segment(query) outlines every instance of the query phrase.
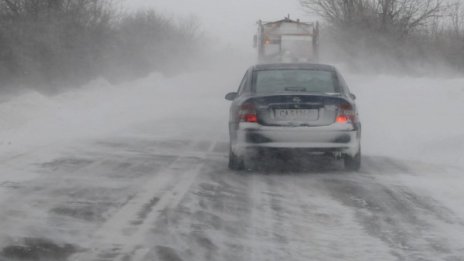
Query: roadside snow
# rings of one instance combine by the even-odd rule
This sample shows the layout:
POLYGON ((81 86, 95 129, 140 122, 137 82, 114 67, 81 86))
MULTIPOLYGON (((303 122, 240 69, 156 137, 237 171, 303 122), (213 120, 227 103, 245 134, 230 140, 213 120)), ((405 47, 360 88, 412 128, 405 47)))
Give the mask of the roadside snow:
MULTIPOLYGON (((296 223, 281 222, 283 234, 300 222, 315 233, 308 234, 297 226, 292 228, 297 232, 302 231, 301 238, 305 239, 308 235, 321 238, 313 246, 331 250, 334 246, 326 244, 335 238, 342 253, 357 253, 358 248, 346 248, 344 235, 363 249, 370 249, 373 256, 383 251, 382 246, 377 247, 377 241, 366 241, 364 226, 357 223, 356 209, 361 209, 366 216, 372 214, 366 209, 370 201, 379 204, 386 200, 388 209, 389 197, 368 201, 386 186, 414 191, 414 195, 426 198, 416 200, 428 204, 416 206, 426 214, 436 213, 436 206, 444 206, 443 211, 450 209, 458 215, 443 213, 446 222, 461 222, 464 212, 462 205, 462 171, 464 167, 464 125, 462 121, 464 93, 464 79, 396 77, 384 75, 377 76, 345 74, 353 92, 357 95, 363 124, 363 152, 371 162, 386 160, 385 164, 373 167, 365 173, 327 177, 323 175, 252 176, 262 188, 250 186, 257 211, 261 207, 269 216, 255 221, 265 230, 272 225, 271 211, 282 209, 275 218, 286 215, 296 223), (318 211, 315 220, 303 220, 305 211, 318 211), (389 162, 390 157, 394 162, 406 162, 404 171, 389 162), (345 195, 351 193, 356 197, 347 200, 345 195), (367 187, 365 195, 356 189, 367 187), (274 178, 278 180, 275 186, 269 185, 274 178), (339 200, 355 205, 339 204, 339 200), (326 227, 331 223, 339 226, 326 227)), ((224 93, 236 90, 245 68, 219 73, 209 72, 181 75, 170 79, 156 73, 138 81, 114 86, 103 80, 98 80, 82 88, 51 97, 32 91, 0 104, 0 182, 6 187, 13 187, 24 181, 42 175, 35 170, 33 164, 63 158, 61 147, 69 143, 75 146, 82 140, 129 135, 148 135, 155 140, 204 137, 211 133, 219 133, 227 141, 227 120, 229 103, 224 100, 224 93), (36 159, 49 156, 49 160, 36 159)), ((94 183, 102 183, 107 192, 129 181, 113 179, 113 164, 120 167, 128 159, 117 157, 113 159, 103 158, 104 166, 93 166, 98 178, 84 170, 74 173, 65 171, 43 176, 37 182, 47 188, 59 188, 56 201, 46 192, 22 193, 22 202, 40 202, 47 206, 63 204, 70 200, 63 194, 63 188, 81 189, 85 192, 94 183)), ((63 238, 55 224, 48 223, 47 209, 35 204, 32 212, 28 204, 10 206, 12 210, 27 213, 13 226, 2 228, 6 235, 45 234, 63 238)), ((223 196, 225 200, 242 200, 240 186, 247 188, 246 176, 221 175, 237 189, 237 196, 224 196, 229 190, 211 184, 212 204, 218 203, 216 196, 223 196)), ((463 236, 451 225, 439 222, 434 225, 445 232, 430 237, 445 235, 459 244, 463 236)), ((74 223, 63 220, 62 227, 72 224, 71 229, 92 231, 92 224, 74 223)), ((212 176, 206 176, 204 182, 215 182, 212 178, 226 169, 226 163, 218 170, 211 170, 212 176)), ((403 193, 398 193, 399 200, 409 206, 416 204, 403 193)), ((11 189, 0 190, 0 198, 8 202, 11 189)), ((145 164, 144 158, 130 158, 137 164, 145 164)), ((72 240, 85 243, 85 238, 78 237, 72 240)), ((117 190, 112 196, 121 200, 117 190)), ((385 214, 374 208, 373 213, 385 214)), ((5 212, 12 220, 17 217, 5 212)), ((31 182, 35 190, 37 183, 31 182)), ((380 257, 389 256, 386 252, 380 257)))
MULTIPOLYGON (((207 83, 203 86, 197 86, 190 84, 201 82, 206 78, 206 74, 186 74, 170 79, 155 73, 148 77, 137 81, 116 86, 110 84, 103 80, 97 80, 84 87, 54 96, 49 97, 32 91, 0 104, 0 160, 38 148, 64 142, 75 142, 80 139, 95 138, 115 133, 123 133, 125 129, 148 122, 167 120, 174 115, 187 118, 192 115, 203 115, 210 117, 227 116, 227 105, 223 99, 223 95, 228 87, 226 82, 222 87, 207 83)), ((163 132, 158 131, 152 135, 174 135, 184 127, 181 123, 169 129, 159 127, 163 132)))
MULTIPOLYGON (((209 72, 183 75, 170 79, 156 73, 138 81, 115 86, 103 80, 97 80, 84 87, 55 96, 49 97, 32 91, 0 104, 0 160, 35 148, 61 142, 122 132, 126 129, 145 122, 185 118, 185 123, 172 124, 170 128, 161 128, 152 135, 168 135, 190 130, 200 123, 187 121, 193 116, 225 125, 219 129, 225 133, 228 104, 223 98, 226 92, 235 90, 243 71, 223 74, 209 72)), ((464 78, 457 79, 397 77, 384 75, 376 76, 345 74, 353 92, 357 95, 363 124, 363 154, 385 156, 455 166, 464 166, 464 104, 464 78)))
POLYGON ((365 154, 378 155, 407 160, 415 160, 438 164, 464 166, 464 79, 426 78, 395 77, 383 75, 379 76, 353 75, 346 75, 352 90, 358 97, 358 104, 360 109, 363 126, 363 149, 365 154))

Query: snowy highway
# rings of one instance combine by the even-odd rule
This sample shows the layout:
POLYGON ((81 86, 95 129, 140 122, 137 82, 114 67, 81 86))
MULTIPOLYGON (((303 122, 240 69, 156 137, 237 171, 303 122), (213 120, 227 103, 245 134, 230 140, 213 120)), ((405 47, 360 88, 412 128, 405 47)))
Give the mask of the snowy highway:
POLYGON ((0 105, 2 115, 15 114, 14 121, 4 120, 1 131, 0 183, 0 260, 68 260, 72 261, 111 260, 131 261, 154 260, 166 261, 219 260, 439 260, 455 261, 464 260, 464 145, 464 124, 452 120, 449 112, 462 107, 464 79, 433 79, 351 75, 348 80, 358 97, 364 129, 363 166, 359 173, 344 171, 341 162, 291 157, 257 164, 254 171, 234 172, 227 169, 228 144, 227 127, 228 104, 223 98, 224 94, 235 89, 240 77, 239 73, 205 79, 211 75, 191 74, 168 79, 156 74, 140 81, 119 86, 96 82, 95 87, 53 97, 43 97, 38 94, 27 94, 0 105), (423 119, 435 118, 434 125, 423 119), (440 128, 440 123, 447 123, 447 129, 440 128))

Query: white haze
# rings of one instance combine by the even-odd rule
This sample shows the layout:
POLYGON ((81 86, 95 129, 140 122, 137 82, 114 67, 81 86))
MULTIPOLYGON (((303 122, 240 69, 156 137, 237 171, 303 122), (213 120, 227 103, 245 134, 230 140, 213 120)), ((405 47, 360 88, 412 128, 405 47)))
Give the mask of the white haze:
MULTIPOLYGON (((170 79, 156 72, 146 78, 115 86, 102 79, 94 81, 82 88, 51 97, 32 91, 0 104, 1 123, 0 128, 0 144, 5 157, 11 156, 12 152, 22 153, 35 146, 41 146, 65 140, 71 141, 78 138, 95 137, 119 132, 145 122, 155 122, 159 120, 172 119, 173 125, 163 133, 175 133, 197 129, 198 122, 187 127, 175 124, 176 119, 203 119, 202 128, 214 128, 226 138, 228 103, 222 98, 226 92, 235 90, 247 64, 237 62, 237 66, 227 66, 222 70, 218 69, 185 74, 170 79), (172 108, 166 111, 166 107, 172 108)), ((398 77, 386 75, 375 75, 353 74, 344 72, 352 90, 357 95, 363 124, 364 147, 366 155, 379 155, 403 159, 423 160, 440 164, 464 166, 464 124, 458 115, 464 99, 464 78, 432 78, 398 77)))
MULTIPOLYGON (((84 139, 131 132, 134 126, 162 122, 150 135, 163 136, 195 135, 206 130, 215 131, 227 140, 228 103, 223 99, 225 93, 236 89, 244 71, 253 62, 253 57, 243 58, 241 51, 250 49, 230 44, 233 51, 226 54, 233 57, 216 56, 212 66, 205 66, 199 63, 196 72, 169 78, 155 72, 150 77, 119 85, 113 85, 102 79, 91 82, 87 86, 50 97, 37 92, 31 91, 0 103, 0 159, 6 160, 41 147, 84 139), (185 122, 191 123, 185 127, 185 122)), ((377 155, 400 159, 421 161, 451 166, 464 166, 464 123, 461 118, 464 98, 464 78, 402 77, 383 75, 352 74, 342 68, 354 93, 357 94, 363 126, 363 151, 365 155, 377 155)), ((220 37, 231 37, 243 44, 248 43, 255 28, 253 21, 260 17, 266 18, 279 17, 280 13, 298 12, 297 1, 279 1, 275 2, 255 1, 220 1, 206 0, 193 2, 141 1, 126 2, 132 8, 155 7, 168 12, 184 14, 190 13, 201 17, 203 25, 215 27, 220 37), (235 38, 233 32, 238 32, 239 38, 235 38), (220 33, 221 24, 225 30, 220 33)))
MULTIPOLYGON (((2 165, 1 183, 13 183, 36 179, 38 174, 28 171, 30 162, 49 162, 59 156, 61 151, 87 145, 92 151, 92 141, 105 140, 122 140, 126 137, 143 137, 156 140, 193 139, 212 136, 227 143, 228 102, 223 99, 225 93, 236 88, 246 64, 234 68, 217 66, 218 70, 179 75, 171 78, 155 73, 143 79, 119 85, 113 85, 103 80, 94 81, 86 87, 51 97, 34 92, 26 93, 0 105, 0 161, 2 165), (23 162, 24 166, 12 168, 23 162)), ((359 75, 345 73, 353 91, 357 94, 363 125, 363 154, 370 158, 384 158, 386 167, 390 159, 397 162, 406 162, 408 166, 414 166, 421 178, 405 175, 402 183, 425 190, 444 206, 464 215, 461 199, 464 195, 461 188, 464 181, 461 171, 464 167, 464 125, 458 115, 464 99, 464 78, 454 79, 399 77, 384 75, 359 75)), ((79 244, 86 241, 82 236, 68 236, 53 232, 49 226, 43 225, 44 229, 35 231, 38 235, 45 234, 51 239, 79 244)), ((19 226, 0 227, 6 235, 23 234, 24 228, 19 226)), ((396 175, 396 168, 389 166, 391 173, 382 178, 388 180, 396 175)), ((98 182, 96 177, 88 182, 98 182)), ((224 169, 227 168, 224 154, 224 169)), ((0 237, 0 245, 4 238, 0 237)))
MULTIPOLYGON (((103 79, 96 80, 83 87, 54 96, 48 96, 31 91, 0 103, 0 161, 3 165, 0 183, 35 179, 34 175, 27 171, 28 166, 10 171, 8 164, 12 161, 43 162, 53 159, 62 148, 91 144, 91 140, 98 140, 141 135, 155 139, 177 139, 181 137, 195 138, 211 135, 227 142, 228 103, 224 99, 225 93, 236 89, 243 73, 251 61, 233 59, 229 58, 218 60, 206 70, 199 64, 196 72, 169 77, 153 72, 150 76, 132 82, 114 85, 103 79), (29 160, 27 155, 40 155, 41 159, 29 160)), ((462 185, 464 178, 461 174, 464 167, 464 123, 461 118, 464 98, 464 78, 446 78, 353 74, 341 68, 358 100, 363 126, 363 154, 367 157, 382 157, 407 162, 423 171, 420 178, 405 176, 403 181, 429 192, 442 204, 464 216, 464 209, 461 204, 464 196, 462 185), (443 178, 435 169, 448 171, 443 178)), ((224 1, 210 0, 195 1, 139 0, 125 3, 131 8, 154 7, 169 15, 194 15, 199 17, 204 30, 218 37, 238 53, 249 53, 256 19, 278 19, 286 15, 300 12, 297 0, 224 1)), ((24 227, 5 227, 1 227, 0 244, 5 235, 19 233, 24 227)), ((85 238, 64 238, 64 241, 78 243, 85 242, 85 238)), ((60 233, 46 235, 63 239, 60 233)))
MULTIPOLYGON (((155 72, 147 78, 115 86, 102 79, 91 82, 87 86, 51 97, 31 91, 0 104, 0 159, 6 160, 41 147, 84 139, 131 132, 134 126, 162 122, 150 135, 163 136, 195 135, 206 130, 216 132, 227 140, 228 103, 223 99, 225 93, 236 89, 244 71, 253 61, 253 57, 243 56, 242 51, 249 52, 249 47, 231 45, 229 53, 221 56, 214 55, 213 65, 205 66, 199 62, 196 72, 169 78, 155 72), (185 127, 185 122, 192 123, 185 127)), ((407 160, 414 160, 451 166, 464 166, 464 123, 461 118, 464 96, 464 78, 402 77, 387 75, 370 75, 349 73, 343 68, 353 92, 357 94, 363 125, 363 151, 365 155, 377 155, 407 160)), ((241 36, 235 40, 247 43, 256 27, 253 21, 260 17, 267 18, 278 17, 282 10, 298 11, 297 1, 264 2, 258 1, 217 2, 212 0, 195 1, 195 4, 188 2, 154 1, 132 1, 126 5, 136 9, 150 6, 184 14, 191 13, 201 17, 204 25, 222 25, 229 30, 236 32, 241 36), (222 11, 210 12, 215 8, 222 11), (255 7, 248 11, 247 6, 255 7), (242 17, 234 20, 233 16, 242 17)), ((218 35, 225 38, 234 36, 218 29, 218 35)))
POLYGON ((179 0, 175 1, 159 0, 124 0, 123 6, 131 10, 149 8, 153 8, 163 15, 177 17, 185 17, 192 16, 198 19, 202 29, 206 34, 218 39, 225 45, 234 46, 239 46, 245 49, 251 49, 252 43, 252 37, 256 29, 256 23, 259 19, 266 20, 274 20, 281 19, 290 14, 292 18, 309 19, 307 14, 302 11, 298 0, 236 0, 232 1, 228 0, 179 0))

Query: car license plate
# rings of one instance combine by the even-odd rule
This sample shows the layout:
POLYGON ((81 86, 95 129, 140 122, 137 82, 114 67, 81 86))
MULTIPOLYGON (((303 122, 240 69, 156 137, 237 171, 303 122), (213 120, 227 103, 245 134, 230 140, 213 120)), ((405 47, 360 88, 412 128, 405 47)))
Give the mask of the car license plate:
POLYGON ((275 116, 277 120, 290 120, 309 121, 313 121, 318 119, 318 110, 310 109, 276 109, 275 112, 275 116))

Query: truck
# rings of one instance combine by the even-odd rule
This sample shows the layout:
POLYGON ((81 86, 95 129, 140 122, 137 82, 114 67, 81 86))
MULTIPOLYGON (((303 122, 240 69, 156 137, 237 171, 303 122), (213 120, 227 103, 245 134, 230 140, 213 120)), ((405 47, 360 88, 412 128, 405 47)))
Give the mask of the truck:
POLYGON ((258 52, 258 63, 301 62, 317 62, 319 58, 319 22, 302 22, 299 20, 292 20, 289 16, 281 20, 270 22, 264 22, 260 20, 257 22, 258 26, 257 34, 254 37, 254 46, 258 52))

